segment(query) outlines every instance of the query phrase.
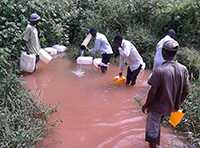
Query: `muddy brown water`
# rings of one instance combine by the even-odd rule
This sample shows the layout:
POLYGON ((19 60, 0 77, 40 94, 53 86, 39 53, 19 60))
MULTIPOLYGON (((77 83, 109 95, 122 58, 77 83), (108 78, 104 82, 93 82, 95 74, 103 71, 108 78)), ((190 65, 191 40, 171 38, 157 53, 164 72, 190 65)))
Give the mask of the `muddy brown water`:
MULTIPOLYGON (((45 103, 53 106, 57 106, 57 112, 52 115, 49 120, 49 123, 53 123, 56 121, 62 121, 54 128, 49 131, 47 137, 37 145, 38 148, 147 148, 148 146, 144 140, 144 136, 146 116, 141 111, 139 104, 137 100, 145 100, 149 87, 145 82, 148 77, 148 72, 142 71, 138 78, 137 83, 134 87, 128 88, 124 86, 115 86, 112 79, 118 72, 118 67, 111 65, 108 72, 105 74, 101 74, 93 65, 81 67, 85 74, 80 76, 75 74, 79 68, 76 64, 72 63, 65 58, 57 58, 49 64, 45 65, 40 63, 37 72, 31 75, 25 76, 26 86, 30 89, 33 94, 40 94, 40 100, 45 103)), ((161 135, 161 148, 182 148, 184 145, 178 136, 174 134, 171 129, 162 128, 161 135)))

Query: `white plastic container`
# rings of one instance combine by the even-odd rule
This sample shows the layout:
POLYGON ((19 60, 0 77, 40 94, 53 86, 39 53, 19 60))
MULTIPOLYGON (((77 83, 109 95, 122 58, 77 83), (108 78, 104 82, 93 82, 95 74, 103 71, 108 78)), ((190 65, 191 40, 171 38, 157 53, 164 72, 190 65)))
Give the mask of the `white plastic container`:
POLYGON ((43 49, 42 48, 39 52, 39 53, 40 61, 41 59, 44 63, 48 64, 52 59, 52 56, 51 56, 43 49))
POLYGON ((52 47, 47 47, 43 49, 45 50, 45 51, 51 55, 56 55, 57 53, 57 49, 56 49, 52 47))
POLYGON ((65 52, 67 49, 67 47, 62 45, 54 45, 53 48, 55 48, 59 54, 60 53, 65 52))
POLYGON ((94 66, 97 67, 98 67, 98 65, 102 62, 102 58, 95 58, 93 61, 94 66))
POLYGON ((77 58, 77 64, 86 64, 86 65, 94 63, 93 62, 93 57, 87 56, 81 56, 77 58))
POLYGON ((21 54, 20 61, 20 69, 26 72, 30 72, 30 73, 34 72, 36 64, 36 56, 33 54, 27 54, 26 52, 22 52, 21 54))
POLYGON ((81 45, 85 46, 86 48, 92 38, 92 35, 89 33, 84 40, 81 45))

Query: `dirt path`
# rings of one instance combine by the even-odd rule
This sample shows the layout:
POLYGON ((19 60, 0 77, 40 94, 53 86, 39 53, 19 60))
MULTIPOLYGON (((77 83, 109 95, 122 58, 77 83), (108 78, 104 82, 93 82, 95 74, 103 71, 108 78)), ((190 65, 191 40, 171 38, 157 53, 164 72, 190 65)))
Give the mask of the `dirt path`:
MULTIPOLYGON (((39 65, 39 69, 35 74, 24 77, 27 83, 27 87, 34 93, 40 92, 41 101, 54 106, 57 105, 58 112, 53 114, 49 122, 52 122, 58 120, 62 120, 59 126, 50 131, 48 135, 38 146, 38 148, 146 148, 147 146, 144 140, 145 115, 141 111, 140 106, 136 103, 135 98, 144 98, 149 87, 143 83, 147 79, 148 74, 144 72, 141 73, 137 81, 137 85, 131 88, 121 87, 117 87, 113 85, 112 77, 118 73, 118 68, 114 66, 111 66, 107 74, 102 74, 93 67, 84 67, 85 75, 79 79, 72 71, 76 70, 76 65, 63 58, 54 60, 50 65, 39 65)), ((162 128, 161 139, 161 148, 172 148, 183 147, 182 142, 168 129, 162 128)))

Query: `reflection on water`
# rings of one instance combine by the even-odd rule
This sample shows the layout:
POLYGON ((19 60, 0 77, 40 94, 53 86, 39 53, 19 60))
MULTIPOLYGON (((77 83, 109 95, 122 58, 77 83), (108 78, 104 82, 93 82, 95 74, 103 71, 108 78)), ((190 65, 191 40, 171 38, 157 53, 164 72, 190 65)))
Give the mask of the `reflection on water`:
MULTIPOLYGON (((145 98, 149 85, 142 85, 148 77, 148 73, 144 71, 140 74, 136 86, 126 88, 124 85, 119 87, 114 85, 112 78, 119 72, 117 67, 111 65, 108 72, 105 75, 98 71, 98 69, 93 66, 82 66, 80 67, 63 58, 60 58, 53 61, 48 65, 39 65, 38 71, 32 75, 26 76, 25 79, 27 83, 27 87, 31 89, 32 91, 39 90, 41 95, 41 99, 44 103, 55 105, 59 104, 57 108, 58 112, 53 115, 52 116, 49 122, 53 122, 57 120, 62 120, 63 122, 56 128, 50 131, 48 135, 38 146, 38 148, 113 148, 145 148, 147 145, 144 140, 145 123, 146 117, 141 111, 140 107, 134 99, 136 97, 143 101, 145 98)), ((171 141, 174 140, 181 145, 182 143, 176 136, 175 137, 169 129, 162 128, 161 139, 161 148, 169 148, 171 141)))

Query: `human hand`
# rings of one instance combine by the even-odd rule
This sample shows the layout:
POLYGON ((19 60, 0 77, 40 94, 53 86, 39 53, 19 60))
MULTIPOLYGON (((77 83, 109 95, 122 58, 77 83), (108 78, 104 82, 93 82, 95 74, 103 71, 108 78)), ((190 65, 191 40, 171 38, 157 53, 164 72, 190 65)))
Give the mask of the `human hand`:
POLYGON ((119 73, 120 78, 123 74, 122 72, 119 72, 119 73))
POLYGON ((144 104, 142 107, 142 111, 145 115, 147 112, 147 108, 144 104))

